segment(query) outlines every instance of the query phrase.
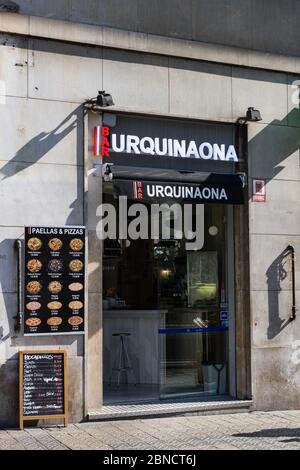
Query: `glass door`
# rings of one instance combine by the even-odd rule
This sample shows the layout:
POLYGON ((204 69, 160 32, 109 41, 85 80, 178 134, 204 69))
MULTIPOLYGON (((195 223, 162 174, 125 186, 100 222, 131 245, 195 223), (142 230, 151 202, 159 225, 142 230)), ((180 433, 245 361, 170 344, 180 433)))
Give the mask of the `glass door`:
POLYGON ((158 266, 159 278, 159 308, 166 311, 159 333, 160 338, 161 358, 160 368, 161 374, 161 397, 203 395, 224 395, 229 393, 228 380, 228 364, 229 360, 228 341, 228 287, 227 264, 228 255, 227 242, 227 206, 207 205, 205 209, 205 236, 203 249, 196 251, 186 251, 184 241, 160 241, 154 248, 158 266))
MULTIPOLYGON (((204 216, 204 244, 201 250, 187 251, 185 239, 178 240, 173 237, 152 239, 105 240, 103 258, 103 312, 104 348, 103 367, 104 397, 105 403, 131 403, 177 397, 200 397, 224 395, 229 393, 229 366, 230 348, 234 351, 234 334, 229 342, 229 329, 230 295, 233 299, 233 274, 229 280, 228 273, 233 264, 229 248, 232 237, 228 235, 233 226, 228 218, 231 208, 225 205, 205 205, 204 216)), ((118 203, 108 188, 104 194, 104 202, 113 204, 118 214, 118 203)), ((151 224, 151 208, 148 204, 149 224, 151 224)))

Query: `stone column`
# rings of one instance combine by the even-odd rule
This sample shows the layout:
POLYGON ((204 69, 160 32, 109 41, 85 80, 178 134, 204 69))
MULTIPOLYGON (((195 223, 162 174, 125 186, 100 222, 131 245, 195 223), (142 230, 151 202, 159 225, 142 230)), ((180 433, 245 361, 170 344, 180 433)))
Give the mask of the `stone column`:
POLYGON ((97 237, 96 231, 97 221, 96 212, 99 205, 102 201, 102 178, 94 176, 93 167, 93 163, 101 163, 101 160, 96 161, 93 154, 93 134, 95 125, 101 125, 102 117, 88 112, 85 117, 85 165, 86 173, 85 214, 88 238, 88 312, 86 341, 85 378, 85 390, 86 394, 85 407, 86 414, 91 411, 101 408, 103 400, 103 391, 102 364, 103 344, 102 340, 103 330, 102 307, 102 243, 97 237))

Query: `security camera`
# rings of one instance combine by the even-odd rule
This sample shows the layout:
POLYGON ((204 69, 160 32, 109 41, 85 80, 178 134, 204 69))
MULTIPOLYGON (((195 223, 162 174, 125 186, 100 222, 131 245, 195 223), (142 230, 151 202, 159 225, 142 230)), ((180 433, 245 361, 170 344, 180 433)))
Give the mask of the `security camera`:
POLYGON ((113 180, 113 175, 111 167, 114 165, 112 164, 111 164, 105 163, 107 164, 103 164, 102 169, 102 175, 105 182, 109 182, 113 180))

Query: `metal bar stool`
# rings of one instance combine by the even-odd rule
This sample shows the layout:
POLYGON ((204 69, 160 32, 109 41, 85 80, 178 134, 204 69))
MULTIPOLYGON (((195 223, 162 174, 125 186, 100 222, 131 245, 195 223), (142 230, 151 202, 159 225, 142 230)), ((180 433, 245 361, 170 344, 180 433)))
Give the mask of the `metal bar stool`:
POLYGON ((118 377, 117 384, 119 388, 120 384, 122 372, 126 374, 126 385, 128 382, 128 375, 130 371, 133 375, 134 381, 134 385, 138 384, 137 383, 135 374, 129 357, 128 350, 126 344, 126 340, 125 342, 126 337, 130 337, 132 335, 129 333, 115 333, 111 335, 114 337, 119 337, 120 341, 119 346, 117 357, 117 361, 116 367, 112 368, 110 379, 110 385, 112 382, 112 377, 114 372, 117 372, 118 377))
POLYGON ((226 363, 222 363, 224 364, 212 364, 214 368, 217 372, 217 389, 216 393, 219 394, 220 394, 220 384, 221 374, 222 370, 226 367, 226 363))

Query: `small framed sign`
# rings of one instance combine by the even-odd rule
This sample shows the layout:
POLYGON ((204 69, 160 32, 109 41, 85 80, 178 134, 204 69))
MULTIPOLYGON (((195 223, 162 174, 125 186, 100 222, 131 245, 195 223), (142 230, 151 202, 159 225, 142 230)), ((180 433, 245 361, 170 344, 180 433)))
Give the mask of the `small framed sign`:
POLYGON ((66 351, 60 350, 38 351, 25 351, 19 352, 19 413, 20 429, 24 429, 24 421, 58 419, 63 419, 66 427, 68 423, 68 392, 67 369, 67 355, 66 351))
POLYGON ((264 179, 253 179, 253 192, 252 201, 255 202, 266 202, 266 180, 264 179))

